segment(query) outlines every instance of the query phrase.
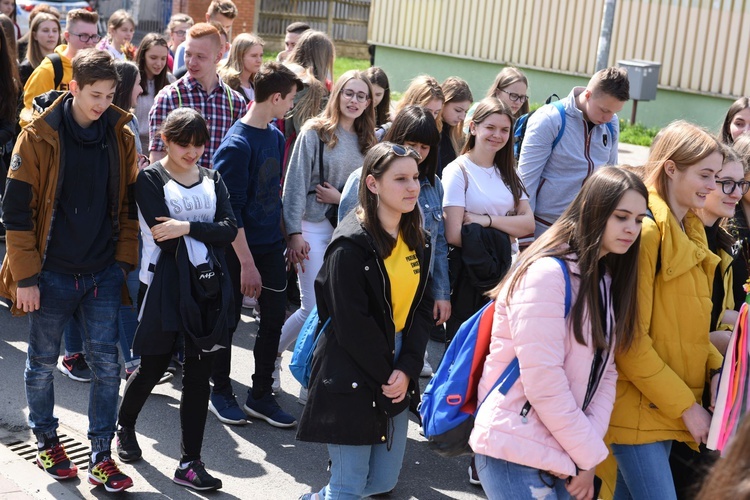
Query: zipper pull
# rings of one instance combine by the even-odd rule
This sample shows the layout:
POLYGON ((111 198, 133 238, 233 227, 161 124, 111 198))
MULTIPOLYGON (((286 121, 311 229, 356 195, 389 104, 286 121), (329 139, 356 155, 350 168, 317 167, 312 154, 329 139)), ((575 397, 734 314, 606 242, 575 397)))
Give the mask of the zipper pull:
POLYGON ((527 401, 523 407, 520 414, 521 416, 521 420, 524 424, 528 423, 528 419, 527 416, 531 408, 531 404, 527 401))

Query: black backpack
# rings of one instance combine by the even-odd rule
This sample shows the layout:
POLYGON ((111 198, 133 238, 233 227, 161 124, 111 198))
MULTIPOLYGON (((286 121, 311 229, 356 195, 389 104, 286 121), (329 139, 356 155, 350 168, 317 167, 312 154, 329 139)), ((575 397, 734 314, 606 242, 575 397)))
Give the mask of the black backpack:
MULTIPOLYGON (((49 90, 57 90, 63 81, 64 71, 61 56, 55 52, 45 57, 52 63, 54 74, 54 88, 49 90)), ((22 90, 19 96, 18 108, 16 116, 18 118, 24 107, 24 91, 22 90)), ((18 131, 20 133, 20 126, 18 131)))

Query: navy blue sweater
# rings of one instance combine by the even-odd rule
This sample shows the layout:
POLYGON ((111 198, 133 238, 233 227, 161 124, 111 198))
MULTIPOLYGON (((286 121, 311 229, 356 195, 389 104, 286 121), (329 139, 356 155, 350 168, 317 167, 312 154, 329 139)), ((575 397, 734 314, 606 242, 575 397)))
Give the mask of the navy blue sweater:
POLYGON ((283 249, 284 243, 281 227, 281 168, 284 151, 284 136, 276 127, 270 124, 265 130, 249 126, 238 120, 229 130, 215 154, 213 160, 214 168, 219 171, 229 191, 231 204, 239 228, 244 228, 247 242, 251 252, 261 254, 283 249))

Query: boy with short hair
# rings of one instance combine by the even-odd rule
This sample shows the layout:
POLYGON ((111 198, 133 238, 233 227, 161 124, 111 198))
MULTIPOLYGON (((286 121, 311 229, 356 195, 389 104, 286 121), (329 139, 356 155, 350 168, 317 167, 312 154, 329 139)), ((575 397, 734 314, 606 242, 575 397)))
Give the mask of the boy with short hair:
POLYGON ((68 85, 72 77, 72 60, 79 51, 88 48, 93 48, 100 39, 97 26, 98 14, 84 9, 75 9, 68 12, 66 19, 66 28, 62 35, 67 43, 56 47, 53 55, 44 58, 37 68, 31 74, 24 87, 24 109, 21 115, 20 122, 21 126, 27 125, 32 119, 32 106, 34 97, 52 90, 68 90, 68 85), (62 79, 56 87, 54 64, 51 60, 55 57, 60 59, 62 70, 62 79))
POLYGON ((309 24, 302 22, 294 22, 286 27, 286 33, 284 41, 285 45, 285 49, 278 54, 276 60, 283 63, 295 47, 299 39, 304 32, 310 29, 309 24))
POLYGON ((133 116, 111 105, 119 78, 109 52, 86 48, 73 59, 69 93, 51 92, 39 98, 53 103, 21 132, 13 152, 3 204, 4 220, 7 230, 7 251, 0 272, 0 294, 13 300, 13 314, 28 314, 30 327, 27 364, 24 375, 29 412, 29 424, 38 442, 37 465, 57 480, 77 476, 77 467, 69 458, 57 435, 58 421, 54 414, 53 370, 59 353, 63 328, 72 318, 78 322, 84 337, 87 357, 93 375, 91 379, 88 434, 92 452, 88 470, 88 481, 114 493, 133 486, 132 480, 120 472, 111 455, 111 442, 114 436, 120 377, 117 319, 126 272, 136 266, 138 221, 133 191, 137 172, 134 134, 125 126, 133 116))
MULTIPOLYGON (((214 157, 214 165, 224 179, 230 194, 230 199, 238 225, 238 234, 227 254, 228 271, 233 282, 236 320, 238 324, 243 296, 256 297, 260 307, 261 321, 254 348, 255 371, 244 409, 249 416, 262 419, 274 426, 286 428, 296 425, 296 419, 280 408, 272 393, 273 375, 286 308, 286 287, 285 240, 282 230, 280 184, 285 140, 283 135, 270 121, 281 118, 292 108, 296 93, 302 89, 304 83, 289 69, 279 62, 267 62, 261 67, 254 80, 256 99, 246 114, 229 130, 214 157)), ((214 383, 209 408, 222 422, 235 425, 246 423, 245 415, 236 402, 230 381, 231 344, 229 348, 216 353, 212 376, 214 383)))
MULTIPOLYGON (((205 22, 210 23, 215 21, 220 23, 226 32, 228 37, 227 42, 231 43, 231 36, 233 23, 239 13, 235 4, 230 0, 213 0, 208 7, 205 16, 205 22)), ((186 42, 182 42, 175 51, 173 67, 176 73, 186 66, 185 57, 186 42)))
POLYGON ((619 121, 616 113, 620 111, 629 99, 629 84, 626 69, 611 67, 596 72, 585 87, 575 87, 566 98, 561 100, 563 111, 551 104, 542 107, 529 118, 520 153, 518 169, 527 191, 536 222, 535 237, 539 236, 552 225, 572 201, 588 177, 598 168, 606 164, 618 164, 619 121), (562 135, 556 145, 554 144, 563 127, 562 135), (564 110, 565 122, 561 114, 564 110))
POLYGON ((187 106, 199 111, 207 121, 211 138, 198 162, 200 166, 211 170, 213 156, 230 127, 241 117, 245 110, 246 104, 244 97, 224 83, 218 75, 216 66, 222 55, 222 44, 220 34, 217 28, 207 23, 197 23, 188 30, 186 42, 186 59, 188 63, 188 71, 186 75, 161 90, 155 98, 154 103, 149 113, 150 162, 154 163, 166 156, 165 146, 160 136, 161 125, 171 111, 179 107, 187 106))

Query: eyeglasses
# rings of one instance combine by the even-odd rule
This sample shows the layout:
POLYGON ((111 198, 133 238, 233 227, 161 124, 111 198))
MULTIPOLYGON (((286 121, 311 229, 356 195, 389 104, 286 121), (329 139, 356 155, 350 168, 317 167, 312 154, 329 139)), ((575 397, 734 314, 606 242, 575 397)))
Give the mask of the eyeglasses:
POLYGON ((74 33, 69 31, 68 33, 73 36, 77 36, 81 42, 86 43, 90 41, 97 42, 101 40, 101 36, 98 34, 84 34, 86 33, 80 34, 74 33))
POLYGON ((366 102, 369 98, 368 94, 364 92, 356 92, 350 89, 346 89, 341 92, 345 99, 351 100, 356 97, 356 101, 362 103, 366 102))
POLYGON ((750 189, 750 181, 742 180, 743 181, 725 180, 717 180, 716 183, 722 185, 722 192, 727 195, 732 194, 738 187, 742 195, 745 195, 750 189))
POLYGON ((187 31, 185 30, 173 30, 172 33, 182 37, 185 36, 187 31))
POLYGON ((522 103, 527 101, 528 100, 528 96, 526 95, 508 92, 502 89, 498 88, 498 90, 507 94, 512 102, 516 102, 520 101, 522 103))

